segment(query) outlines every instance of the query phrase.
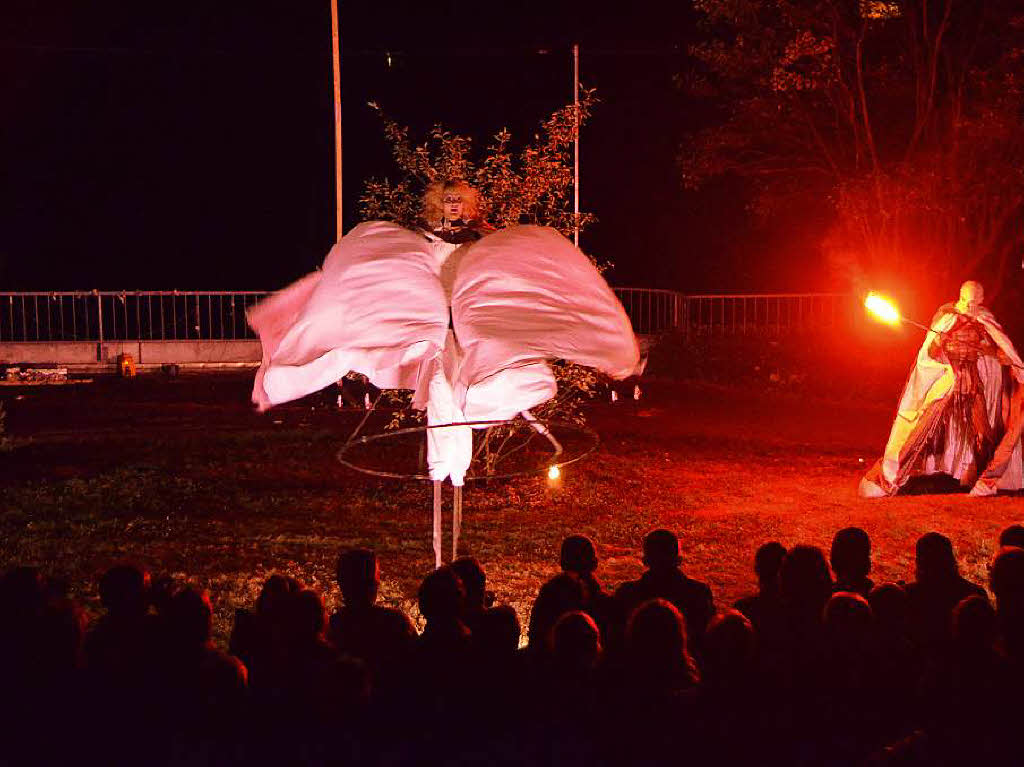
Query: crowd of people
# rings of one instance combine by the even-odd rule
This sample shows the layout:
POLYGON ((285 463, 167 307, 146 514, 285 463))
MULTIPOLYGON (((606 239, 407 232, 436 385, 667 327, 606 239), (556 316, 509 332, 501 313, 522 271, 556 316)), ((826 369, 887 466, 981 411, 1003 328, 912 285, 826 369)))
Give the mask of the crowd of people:
POLYGON ((601 584, 596 546, 585 536, 570 536, 560 546, 560 572, 540 587, 530 613, 525 648, 516 610, 493 602, 481 562, 466 556, 427 575, 418 592, 422 633, 401 610, 377 604, 381 565, 372 550, 342 551, 336 570, 344 605, 328 617, 322 595, 285 575, 270 576, 254 606, 237 610, 227 653, 213 645, 210 597, 195 587, 170 588, 133 564, 116 564, 98 582, 104 614, 90 625, 64 586, 33 567, 11 568, 0 582, 4 738, 0 763, 272 764, 960 764, 1012 758, 1020 749, 1017 733, 1024 668, 1024 526, 1006 528, 994 550, 987 590, 960 575, 951 540, 933 531, 916 541, 914 582, 873 584, 867 532, 853 527, 837 531, 828 554, 816 546, 764 543, 753 558, 759 589, 730 608, 716 604, 710 587, 684 574, 678 538, 668 530, 653 530, 643 541, 644 574, 611 590, 601 584))

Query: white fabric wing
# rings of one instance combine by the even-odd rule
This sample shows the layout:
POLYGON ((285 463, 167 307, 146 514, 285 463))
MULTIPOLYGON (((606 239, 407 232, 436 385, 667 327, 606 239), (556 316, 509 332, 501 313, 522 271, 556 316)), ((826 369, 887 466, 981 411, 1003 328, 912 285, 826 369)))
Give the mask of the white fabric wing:
POLYGON ((331 249, 320 273, 308 276, 250 310, 249 321, 264 343, 264 358, 252 397, 262 408, 299 398, 333 383, 350 371, 362 372, 379 388, 417 389, 419 407, 425 406, 427 384, 432 368, 428 363, 440 355, 448 328, 448 307, 438 276, 440 263, 424 236, 389 222, 374 221, 358 225, 331 249))
POLYGON ((469 420, 505 419, 541 403, 555 394, 555 382, 545 360, 558 358, 593 367, 619 379, 637 372, 639 351, 633 329, 618 299, 589 259, 557 231, 541 226, 517 226, 490 234, 472 246, 459 264, 452 296, 453 324, 462 352, 454 388, 457 403, 461 404, 469 420))

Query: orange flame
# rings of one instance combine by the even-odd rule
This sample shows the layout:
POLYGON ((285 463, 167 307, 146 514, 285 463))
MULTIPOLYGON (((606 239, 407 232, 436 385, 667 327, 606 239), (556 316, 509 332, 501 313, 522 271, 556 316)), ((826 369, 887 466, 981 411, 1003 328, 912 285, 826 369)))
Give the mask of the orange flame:
POLYGON ((864 305, 869 312, 880 321, 890 325, 896 325, 902 320, 899 311, 893 303, 884 297, 874 292, 870 292, 865 299, 864 305))

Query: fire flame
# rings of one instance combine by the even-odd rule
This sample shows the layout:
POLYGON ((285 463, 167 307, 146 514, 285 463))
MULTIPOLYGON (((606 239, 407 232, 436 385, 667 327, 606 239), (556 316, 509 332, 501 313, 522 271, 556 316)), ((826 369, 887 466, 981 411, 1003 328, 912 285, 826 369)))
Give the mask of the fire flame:
POLYGON ((884 297, 874 292, 870 292, 865 299, 864 305, 869 312, 880 321, 890 325, 896 325, 902 320, 899 311, 893 303, 884 297))

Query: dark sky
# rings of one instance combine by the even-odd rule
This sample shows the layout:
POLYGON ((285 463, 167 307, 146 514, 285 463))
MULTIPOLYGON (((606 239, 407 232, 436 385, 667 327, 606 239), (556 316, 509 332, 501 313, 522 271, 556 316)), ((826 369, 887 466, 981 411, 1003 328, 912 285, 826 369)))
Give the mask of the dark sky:
MULTIPOLYGON (((276 288, 319 265, 332 240, 334 221, 329 5, 327 0, 181 0, 177 2, 4 0, 0 14, 0 281, 4 289, 264 289, 276 288)), ((672 84, 695 28, 690 4, 636 3, 601 11, 596 3, 341 2, 346 228, 357 222, 357 199, 364 178, 394 173, 376 116, 365 104, 372 100, 420 135, 437 121, 482 143, 503 126, 528 137, 543 117, 572 98, 571 42, 581 42, 581 77, 602 99, 582 136, 582 205, 601 219, 584 237, 584 248, 614 263, 614 284, 704 290, 771 288, 771 270, 740 258, 750 233, 743 220, 741 198, 726 186, 698 196, 683 194, 674 161, 680 140, 701 118, 672 84)))

